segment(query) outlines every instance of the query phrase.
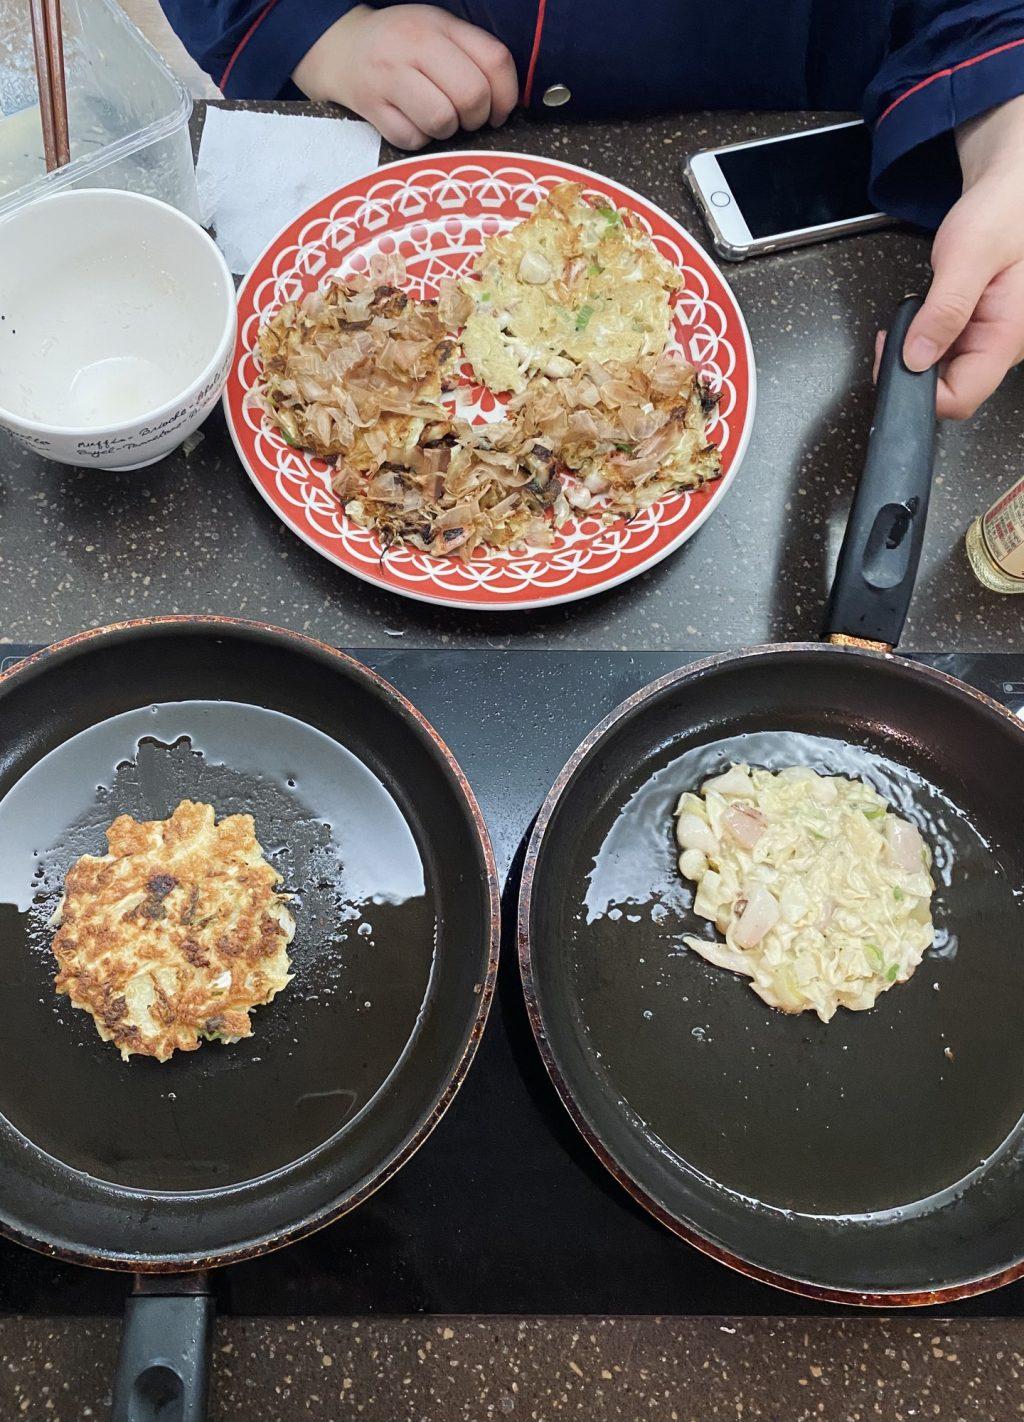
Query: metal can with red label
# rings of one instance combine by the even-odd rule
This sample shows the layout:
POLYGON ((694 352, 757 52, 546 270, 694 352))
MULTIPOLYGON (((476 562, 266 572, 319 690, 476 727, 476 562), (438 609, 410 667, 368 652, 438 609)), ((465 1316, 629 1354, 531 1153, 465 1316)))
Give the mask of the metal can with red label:
POLYGON ((966 536, 966 548, 971 565, 980 582, 992 590, 1005 593, 1024 593, 1024 478, 1022 478, 971 525, 966 536))

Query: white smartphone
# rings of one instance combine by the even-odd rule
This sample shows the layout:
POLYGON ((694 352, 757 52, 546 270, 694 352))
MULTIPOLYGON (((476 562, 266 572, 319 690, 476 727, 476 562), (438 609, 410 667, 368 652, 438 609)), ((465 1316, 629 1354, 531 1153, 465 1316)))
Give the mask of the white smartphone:
POLYGON ((732 144, 691 154, 685 161, 684 176, 711 231, 715 250, 724 258, 732 260, 887 226, 894 220, 876 210, 869 199, 870 137, 865 123, 852 121, 780 136, 732 144))

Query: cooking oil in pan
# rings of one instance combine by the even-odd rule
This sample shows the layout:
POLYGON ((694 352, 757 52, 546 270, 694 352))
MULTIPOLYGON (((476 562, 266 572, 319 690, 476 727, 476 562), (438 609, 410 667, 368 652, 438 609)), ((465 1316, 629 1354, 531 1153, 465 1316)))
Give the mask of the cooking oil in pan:
POLYGON ((414 1037, 428 990, 435 948, 434 902, 420 850, 404 812, 378 777, 356 756, 320 731, 287 715, 243 703, 195 701, 138 708, 85 730, 37 762, 0 801, 0 960, 11 991, 0 1044, 0 1110, 31 1142, 90 1174, 131 1187, 192 1190, 219 1187, 265 1174, 302 1156, 351 1123, 384 1084, 414 1037), (49 921, 69 865, 82 853, 103 854, 105 827, 121 812, 143 819, 164 818, 184 797, 213 804, 218 815, 253 813, 258 838, 292 894, 297 927, 291 951, 294 981, 270 1003, 253 1011, 253 1037, 232 1045, 209 1044, 162 1064, 136 1056, 125 1064, 114 1047, 101 1041, 90 1018, 54 994, 49 921))
POLYGON ((580 1026, 605 1088, 663 1156, 749 1200, 782 1209, 842 1217, 899 1207, 918 1208, 983 1167, 1019 1129, 1024 1075, 1024 955, 1007 950, 1019 941, 1020 887, 1008 857, 940 787, 884 754, 828 738, 767 731, 706 743, 652 769, 642 783, 585 832, 576 862, 582 907, 567 914, 580 1026), (702 961, 682 941, 684 933, 711 936, 714 928, 692 913, 693 887, 678 873, 672 814, 676 798, 735 760, 776 769, 794 763, 866 780, 924 834, 934 854, 936 942, 909 983, 893 988, 868 1012, 839 1011, 827 1026, 810 1013, 789 1017, 762 1004, 742 979, 702 961))

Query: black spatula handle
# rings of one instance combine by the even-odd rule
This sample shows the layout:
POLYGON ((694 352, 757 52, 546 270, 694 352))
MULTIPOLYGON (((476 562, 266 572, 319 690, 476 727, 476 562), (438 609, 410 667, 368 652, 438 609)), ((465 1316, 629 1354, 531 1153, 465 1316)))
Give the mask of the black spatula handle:
POLYGON ((111 1422, 205 1422, 208 1389, 214 1305, 204 1274, 136 1279, 134 1291, 127 1303, 114 1388, 111 1422))
POLYGON ((923 300, 907 296, 900 305, 888 331, 879 371, 875 409, 864 469, 856 489, 826 613, 825 636, 842 635, 892 646, 898 644, 910 602, 919 562, 933 473, 937 371, 935 367, 921 374, 907 370, 901 353, 909 326, 923 300))

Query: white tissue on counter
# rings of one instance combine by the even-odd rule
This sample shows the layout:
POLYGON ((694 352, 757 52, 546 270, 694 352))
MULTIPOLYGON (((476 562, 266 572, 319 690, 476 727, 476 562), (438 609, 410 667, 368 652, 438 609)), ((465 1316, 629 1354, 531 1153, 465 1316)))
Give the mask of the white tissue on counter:
POLYGON ((373 170, 379 162, 380 134, 364 121, 226 110, 211 105, 208 109, 196 168, 202 221, 215 229, 216 240, 233 273, 244 274, 276 234, 317 200, 373 170))

